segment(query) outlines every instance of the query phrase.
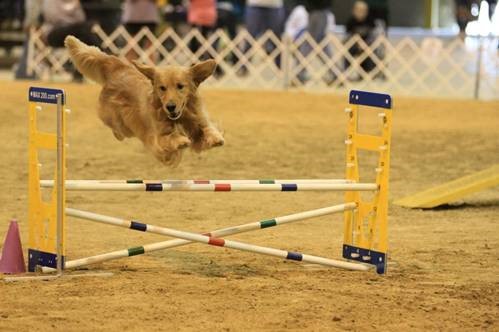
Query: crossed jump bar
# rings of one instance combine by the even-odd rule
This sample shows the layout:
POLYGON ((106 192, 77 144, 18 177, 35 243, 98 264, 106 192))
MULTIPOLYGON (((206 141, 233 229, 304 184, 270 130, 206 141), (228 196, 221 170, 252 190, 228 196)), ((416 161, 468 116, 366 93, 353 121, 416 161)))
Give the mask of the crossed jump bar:
MULTIPOLYGON (((216 230, 208 233, 200 234, 176 230, 143 223, 138 221, 122 219, 70 208, 66 208, 66 215, 109 225, 127 228, 134 230, 159 234, 177 238, 172 240, 148 244, 143 246, 130 248, 84 258, 65 262, 65 269, 73 268, 106 261, 182 246, 195 242, 216 246, 278 257, 290 260, 300 261, 332 267, 361 271, 367 271, 370 267, 362 264, 336 260, 295 252, 248 244, 237 241, 227 240, 221 237, 285 224, 355 209, 356 203, 347 203, 293 214, 216 230)), ((54 272, 53 268, 43 267, 42 272, 54 272)))

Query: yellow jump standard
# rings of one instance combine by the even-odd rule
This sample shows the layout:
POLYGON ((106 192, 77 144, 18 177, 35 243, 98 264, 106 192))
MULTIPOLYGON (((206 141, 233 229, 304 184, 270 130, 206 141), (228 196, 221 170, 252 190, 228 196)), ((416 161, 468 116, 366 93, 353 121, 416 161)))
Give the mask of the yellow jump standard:
POLYGON ((28 151, 29 155, 28 212, 29 234, 28 265, 28 270, 33 272, 37 265, 50 266, 57 269, 58 274, 62 274, 62 270, 64 266, 65 238, 65 191, 64 187, 66 168, 65 145, 66 133, 66 113, 70 110, 64 109, 66 98, 63 90, 55 89, 31 87, 28 94, 29 106, 28 112, 29 122, 29 136, 28 151), (40 185, 40 164, 38 156, 39 150, 51 150, 56 151, 56 163, 53 188, 49 201, 43 201, 40 185), (56 106, 57 126, 56 133, 40 132, 37 127, 37 112, 42 111, 42 106, 56 106))

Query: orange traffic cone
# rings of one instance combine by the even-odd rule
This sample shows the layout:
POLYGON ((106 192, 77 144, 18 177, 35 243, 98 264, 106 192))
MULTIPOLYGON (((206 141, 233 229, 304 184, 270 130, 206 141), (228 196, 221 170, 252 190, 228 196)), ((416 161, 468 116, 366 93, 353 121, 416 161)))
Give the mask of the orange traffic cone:
POLYGON ((0 259, 0 273, 14 274, 26 272, 26 269, 23 254, 22 246, 17 221, 13 220, 10 223, 8 231, 5 240, 2 252, 0 259))

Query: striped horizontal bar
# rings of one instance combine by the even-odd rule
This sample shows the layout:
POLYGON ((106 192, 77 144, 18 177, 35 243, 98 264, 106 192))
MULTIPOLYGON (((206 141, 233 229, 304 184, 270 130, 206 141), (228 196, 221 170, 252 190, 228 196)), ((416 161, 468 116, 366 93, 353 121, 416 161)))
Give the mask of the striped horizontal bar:
POLYGON ((319 183, 313 183, 295 184, 291 183, 275 184, 224 184, 220 183, 214 184, 193 184, 183 185, 160 183, 95 183, 87 182, 77 183, 66 182, 65 186, 66 190, 73 191, 164 191, 192 191, 215 192, 244 191, 373 191, 379 189, 376 183, 331 183, 327 184, 319 183))
MULTIPOLYGON (((231 240, 226 240, 221 238, 177 230, 173 229, 146 224, 146 232, 148 232, 173 237, 184 240, 218 246, 222 246, 227 248, 277 257, 286 259, 297 260, 314 264, 360 271, 365 271, 369 269, 368 266, 359 264, 325 258, 306 254, 293 252, 250 244, 231 240)), ((80 210, 66 208, 67 215, 100 223, 121 227, 130 228, 131 221, 80 210)))
MULTIPOLYGON (((306 211, 284 216, 276 217, 272 219, 249 223, 216 230, 204 234, 213 237, 219 237, 248 232, 255 230, 263 229, 279 225, 283 225, 300 221, 314 218, 352 210, 356 208, 356 203, 347 203, 318 209, 306 211)), ((138 247, 115 251, 98 255, 65 262, 64 269, 76 268, 88 265, 131 256, 140 254, 138 248, 142 248, 144 253, 152 252, 190 244, 192 242, 186 240, 177 239, 148 244, 141 247, 138 247)), ((43 272, 51 272, 55 270, 48 268, 42 269, 43 272)))
MULTIPOLYGON (((66 180, 66 184, 95 183, 104 183, 109 184, 109 183, 132 184, 153 183, 157 183, 177 185, 206 184, 281 184, 285 183, 304 184, 320 184, 343 183, 355 183, 351 180, 341 179, 280 179, 270 180, 266 179, 262 180, 244 180, 236 179, 232 180, 228 179, 224 180, 178 180, 172 179, 168 180, 153 180, 131 179, 129 180, 66 180)), ((53 187, 53 180, 41 180, 39 184, 43 187, 53 187)))

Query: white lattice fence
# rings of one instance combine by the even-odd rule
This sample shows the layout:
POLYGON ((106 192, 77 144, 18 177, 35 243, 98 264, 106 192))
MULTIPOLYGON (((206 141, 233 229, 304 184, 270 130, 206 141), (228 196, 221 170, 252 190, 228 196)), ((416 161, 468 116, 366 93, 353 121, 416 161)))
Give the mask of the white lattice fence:
MULTIPOLYGON (((353 88, 380 91, 389 91, 394 94, 414 96, 432 96, 472 98, 474 94, 478 67, 478 46, 469 46, 457 38, 453 40, 426 39, 421 42, 408 38, 393 41, 382 35, 368 44, 356 35, 346 41, 331 33, 318 43, 310 35, 305 34, 295 41, 285 38, 280 39, 270 31, 256 39, 243 29, 233 40, 221 29, 205 38, 196 28, 180 37, 173 29, 167 29, 157 36, 144 27, 134 38, 121 26, 108 36, 98 25, 93 30, 102 41, 100 46, 108 52, 124 58, 133 53, 144 62, 153 63, 159 66, 170 64, 190 65, 204 58, 214 58, 220 66, 216 75, 207 82, 211 86, 231 88, 253 88, 276 89, 290 88, 345 91, 353 88), (198 44, 197 50, 192 44, 198 44)), ((44 79, 70 79, 67 53, 62 49, 52 49, 46 46, 38 30, 31 34, 28 68, 44 79)), ((498 98, 498 60, 497 39, 487 39, 483 44, 481 63, 480 95, 485 98, 498 98)))

